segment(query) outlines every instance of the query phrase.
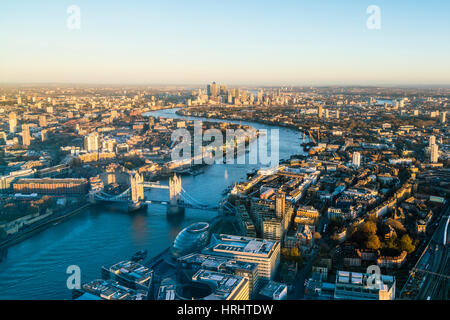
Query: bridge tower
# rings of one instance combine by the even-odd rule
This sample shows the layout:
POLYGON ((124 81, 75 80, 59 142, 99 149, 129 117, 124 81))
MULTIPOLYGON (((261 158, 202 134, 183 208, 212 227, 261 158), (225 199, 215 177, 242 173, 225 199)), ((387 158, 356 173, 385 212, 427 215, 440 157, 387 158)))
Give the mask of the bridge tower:
POLYGON ((95 204, 96 202, 95 197, 95 193, 92 189, 90 192, 89 190, 89 201, 91 204, 95 204))
POLYGON ((175 173, 172 178, 169 178, 169 183, 170 201, 169 205, 167 207, 167 213, 169 216, 173 215, 177 215, 184 214, 184 207, 179 206, 179 203, 181 199, 181 190, 182 186, 181 181, 181 177, 178 177, 175 173))
POLYGON ((176 204, 180 201, 181 197, 181 177, 178 177, 175 173, 173 177, 169 179, 169 184, 170 200, 171 204, 176 204))
POLYGON ((138 173, 133 172, 130 176, 131 194, 132 201, 133 203, 137 203, 143 200, 144 200, 144 188, 143 184, 144 180, 142 175, 138 173))

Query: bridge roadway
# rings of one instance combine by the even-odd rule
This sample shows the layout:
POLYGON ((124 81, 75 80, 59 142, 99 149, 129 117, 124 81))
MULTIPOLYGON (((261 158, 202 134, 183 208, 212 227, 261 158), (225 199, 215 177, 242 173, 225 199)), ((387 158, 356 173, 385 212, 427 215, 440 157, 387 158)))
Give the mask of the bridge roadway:
POLYGON ((162 185, 158 183, 147 182, 143 182, 142 185, 145 187, 143 188, 162 189, 169 189, 169 186, 167 185, 162 185))
MULTIPOLYGON (((219 210, 219 206, 213 206, 202 203, 197 200, 191 196, 180 186, 179 197, 184 198, 176 200, 177 206, 184 208, 198 209, 203 210, 211 211, 215 211, 219 210)), ((130 202, 132 197, 132 186, 120 194, 116 195, 110 195, 100 190, 93 191, 92 195, 98 200, 102 201, 122 203, 125 202, 130 202)), ((158 183, 150 182, 140 182, 144 188, 159 189, 166 189, 170 190, 171 187, 166 185, 162 185, 158 183)), ((157 204, 168 205, 170 202, 170 200, 145 200, 144 198, 144 202, 148 204, 157 204)))
MULTIPOLYGON (((429 262, 424 268, 425 269, 419 268, 414 269, 412 271, 421 272, 425 275, 422 280, 422 284, 416 297, 417 300, 447 300, 448 298, 450 287, 450 281, 449 246, 447 242, 448 240, 448 224, 450 212, 450 207, 447 203, 447 208, 427 248, 430 255, 429 262)), ((419 266, 420 262, 416 265, 419 266)))
MULTIPOLYGON (((196 205, 180 201, 177 205, 184 208, 198 209, 210 211, 216 211, 220 208, 218 206, 198 205, 196 205)), ((145 203, 150 204, 158 204, 167 205, 171 202, 170 201, 158 200, 146 200, 145 203)))

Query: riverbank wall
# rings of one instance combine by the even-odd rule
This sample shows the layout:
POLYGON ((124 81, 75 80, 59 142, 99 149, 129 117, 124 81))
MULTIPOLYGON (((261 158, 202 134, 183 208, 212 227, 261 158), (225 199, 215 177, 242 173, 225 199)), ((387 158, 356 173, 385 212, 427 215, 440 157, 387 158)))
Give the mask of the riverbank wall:
POLYGON ((55 223, 59 222, 72 216, 78 213, 91 206, 91 204, 87 203, 83 205, 67 212, 55 213, 54 216, 50 217, 44 221, 41 221, 29 226, 28 226, 26 230, 19 231, 18 233, 11 236, 7 238, 7 239, 0 243, 0 249, 6 249, 11 246, 31 237, 36 234, 50 227, 55 223))

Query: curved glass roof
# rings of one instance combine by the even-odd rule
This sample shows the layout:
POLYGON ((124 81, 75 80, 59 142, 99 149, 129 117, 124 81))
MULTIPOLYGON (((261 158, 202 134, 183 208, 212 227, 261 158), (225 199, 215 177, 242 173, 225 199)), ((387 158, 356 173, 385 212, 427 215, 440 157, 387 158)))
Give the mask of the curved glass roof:
POLYGON ((205 222, 201 222, 199 223, 195 223, 187 227, 180 232, 177 236, 174 242, 171 250, 174 257, 180 257, 192 253, 201 251, 204 247, 208 244, 210 235, 209 230, 209 224, 205 222))

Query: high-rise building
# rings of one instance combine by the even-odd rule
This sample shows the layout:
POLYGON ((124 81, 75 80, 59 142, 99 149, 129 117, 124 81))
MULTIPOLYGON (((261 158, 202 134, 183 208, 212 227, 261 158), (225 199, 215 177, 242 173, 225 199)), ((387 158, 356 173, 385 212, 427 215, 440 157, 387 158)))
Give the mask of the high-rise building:
POLYGON ((361 155, 359 152, 354 152, 353 155, 352 162, 354 166, 358 168, 360 167, 361 155))
POLYGON ((446 123, 446 111, 443 111, 441 114, 440 118, 440 122, 443 124, 446 123))
POLYGON ((213 84, 208 85, 207 89, 207 93, 210 98, 214 98, 217 97, 218 93, 218 84, 217 86, 216 82, 211 83, 213 84))
POLYGON ((321 105, 319 105, 318 110, 318 117, 321 118, 323 117, 323 106, 321 105))
POLYGON ((338 109, 336 112, 336 119, 339 119, 340 115, 340 111, 338 109))
POLYGON ((430 157, 431 163, 437 163, 439 159, 439 150, 438 145, 434 144, 431 147, 431 152, 430 157))
POLYGON ((285 212, 285 193, 283 192, 281 192, 276 195, 276 204, 275 209, 277 218, 281 218, 284 216, 285 212))
POLYGON ((434 136, 430 136, 429 141, 429 146, 430 148, 434 145, 436 144, 436 137, 434 136))
POLYGON ((29 125, 27 124, 23 124, 22 127, 22 141, 24 146, 29 146, 31 143, 31 139, 29 125))
POLYGON ((100 148, 100 138, 98 133, 96 132, 94 132, 85 137, 84 142, 84 146, 86 151, 87 150, 89 152, 97 152, 100 148))
POLYGON ((227 93, 227 86, 225 85, 220 85, 220 95, 226 95, 227 93))
POLYGON ((249 100, 250 105, 253 105, 255 100, 254 94, 252 93, 250 93, 249 100))
POLYGON ((16 113, 13 112, 9 114, 9 127, 10 133, 14 133, 16 132, 17 124, 17 118, 16 113))
POLYGON ((211 96, 211 84, 208 84, 207 87, 207 95, 210 96, 211 96))
POLYGON ((263 90, 259 90, 257 94, 257 99, 260 104, 263 100, 264 93, 263 90))

